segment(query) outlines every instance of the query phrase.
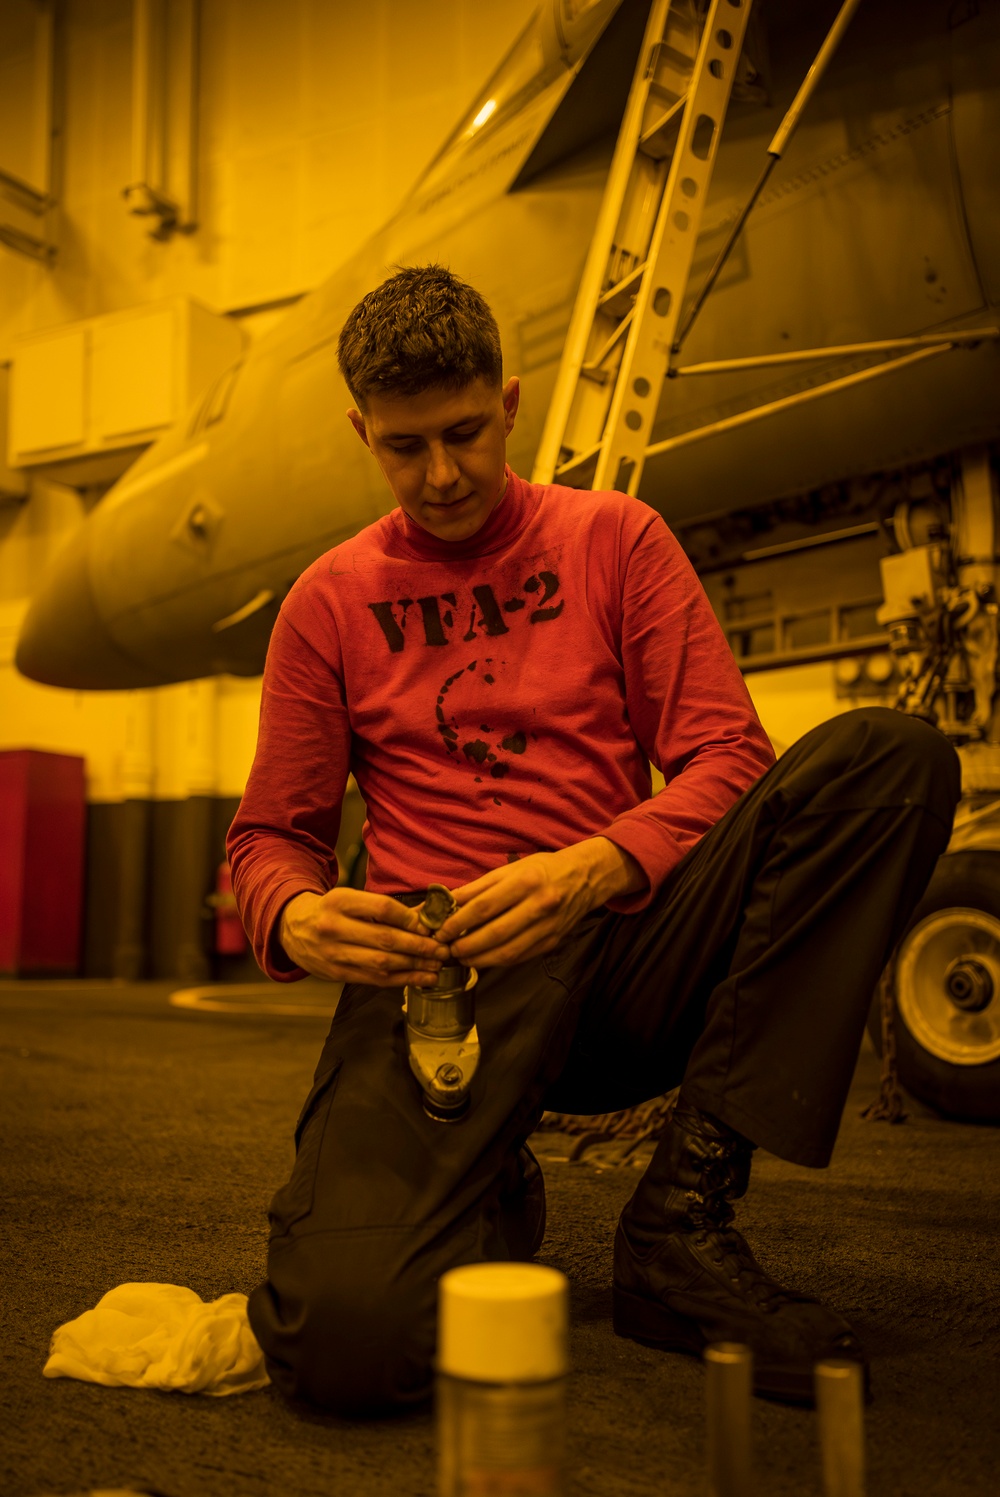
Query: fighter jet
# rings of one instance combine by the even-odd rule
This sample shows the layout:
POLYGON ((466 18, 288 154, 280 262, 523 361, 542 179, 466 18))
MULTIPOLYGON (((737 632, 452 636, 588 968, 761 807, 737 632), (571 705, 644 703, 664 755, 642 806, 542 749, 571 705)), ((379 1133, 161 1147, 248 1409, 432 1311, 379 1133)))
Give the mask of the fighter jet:
MULTIPOLYGON (((351 402, 336 367, 336 338, 350 307, 398 264, 444 262, 482 291, 496 311, 509 372, 522 376, 522 405, 508 453, 513 468, 530 475, 647 18, 647 0, 546 0, 389 223, 236 364, 110 490, 55 562, 29 607, 16 653, 19 670, 39 682, 85 690, 144 687, 226 672, 257 674, 279 605, 297 575, 317 556, 383 514, 392 499, 344 415, 351 402)), ((757 204, 685 347, 685 362, 698 363, 970 328, 994 322, 1000 298, 1000 219, 994 204, 1000 173, 1000 7, 995 0, 864 0, 791 145, 757 204)), ((899 360, 873 384, 851 382, 813 402, 788 397, 885 359, 875 352, 665 381, 639 495, 675 525, 905 464, 1000 435, 1000 353, 994 341, 931 358, 899 360), (728 420, 761 406, 771 408, 766 419, 728 420)), ((837 10, 835 1, 758 0, 747 31, 705 210, 691 285, 694 294, 755 180, 769 141, 837 10)))

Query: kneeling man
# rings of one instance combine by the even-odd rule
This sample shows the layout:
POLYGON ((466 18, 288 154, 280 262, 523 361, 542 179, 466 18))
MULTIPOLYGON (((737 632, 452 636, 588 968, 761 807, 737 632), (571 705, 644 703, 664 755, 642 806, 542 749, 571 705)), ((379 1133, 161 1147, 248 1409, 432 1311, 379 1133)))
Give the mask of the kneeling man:
POLYGON ((250 1319, 278 1388, 347 1415, 419 1404, 431 1394, 438 1277, 454 1265, 534 1256, 545 1229, 542 1174, 526 1142, 546 1108, 587 1114, 627 1108, 680 1086, 679 1104, 618 1224, 613 1261, 614 1331, 675 1352, 698 1353, 709 1340, 748 1342, 759 1394, 808 1403, 814 1362, 830 1355, 865 1360, 859 1340, 839 1313, 772 1281, 734 1225, 733 1202, 746 1192, 755 1146, 806 1167, 828 1164, 876 980, 947 842, 959 786, 957 755, 934 728, 882 708, 850 712, 808 734, 777 763, 701 585, 660 516, 626 495, 527 483, 505 464, 505 443, 518 413, 518 379, 503 380, 499 332, 483 297, 442 267, 403 269, 355 306, 340 336, 340 366, 356 406, 348 414, 399 506, 312 564, 285 599, 267 655, 257 756, 228 842, 237 898, 260 965, 279 981, 312 975, 346 984, 297 1127, 293 1176, 273 1199, 267 1279, 250 1298, 250 1319), (431 985, 447 958, 478 969, 477 1020, 483 1056, 466 1119, 446 1126, 426 1115, 407 1058, 402 985, 431 985), (339 887, 335 849, 348 774, 353 773, 366 801, 367 887, 339 887), (461 907, 431 939, 415 915, 429 883, 447 884, 461 907), (666 786, 651 796, 650 761, 666 786))

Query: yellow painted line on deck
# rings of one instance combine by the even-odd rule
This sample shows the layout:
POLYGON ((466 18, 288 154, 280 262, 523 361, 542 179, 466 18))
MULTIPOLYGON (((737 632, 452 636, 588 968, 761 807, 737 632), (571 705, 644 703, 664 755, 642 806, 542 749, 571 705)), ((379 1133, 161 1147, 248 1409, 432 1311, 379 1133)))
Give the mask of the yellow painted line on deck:
POLYGON ((336 1010, 336 1001, 319 1001, 307 1004, 274 1002, 274 984, 217 984, 176 990, 169 995, 170 1006, 206 1013, 222 1014, 285 1016, 332 1017, 336 1010), (258 1001, 239 1001, 259 997, 258 1001))

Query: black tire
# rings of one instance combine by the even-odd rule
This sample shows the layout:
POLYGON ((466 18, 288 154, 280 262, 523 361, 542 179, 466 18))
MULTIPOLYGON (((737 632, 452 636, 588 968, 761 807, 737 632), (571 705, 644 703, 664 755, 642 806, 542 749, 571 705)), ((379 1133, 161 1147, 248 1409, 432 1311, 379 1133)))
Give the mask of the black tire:
MULTIPOLYGON (((956 1064, 936 1053, 916 1037, 899 1008, 901 960, 897 965, 893 993, 898 1072, 901 1083, 911 1095, 943 1115, 964 1121, 1000 1122, 1000 1057, 977 1064, 956 1064)), ((974 851, 942 856, 925 894, 902 936, 897 953, 916 952, 927 928, 922 924, 935 914, 955 910, 955 921, 961 923, 963 909, 990 917, 1000 925, 1000 852, 974 851), (914 931, 913 944, 907 945, 914 931)), ((877 1050, 881 1053, 881 1019, 877 994, 869 1016, 868 1029, 877 1050)), ((902 981, 912 983, 912 971, 919 971, 919 956, 904 969, 902 981)), ((991 1020, 1000 1010, 1000 985, 990 1001, 991 1020)))

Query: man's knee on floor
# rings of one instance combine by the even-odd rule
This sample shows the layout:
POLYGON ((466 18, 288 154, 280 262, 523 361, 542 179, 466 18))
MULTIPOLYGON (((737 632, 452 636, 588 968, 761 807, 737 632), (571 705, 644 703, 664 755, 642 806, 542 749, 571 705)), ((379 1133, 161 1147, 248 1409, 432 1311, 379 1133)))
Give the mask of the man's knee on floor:
POLYGON ((332 1251, 325 1260, 317 1256, 311 1273, 284 1274, 272 1259, 271 1282, 262 1287, 267 1303, 253 1307, 252 1322, 266 1356, 272 1380, 286 1396, 302 1399, 345 1417, 371 1417, 419 1404, 430 1397, 436 1329, 436 1284, 418 1285, 411 1276, 380 1275, 373 1267, 370 1272, 348 1271, 332 1251))

